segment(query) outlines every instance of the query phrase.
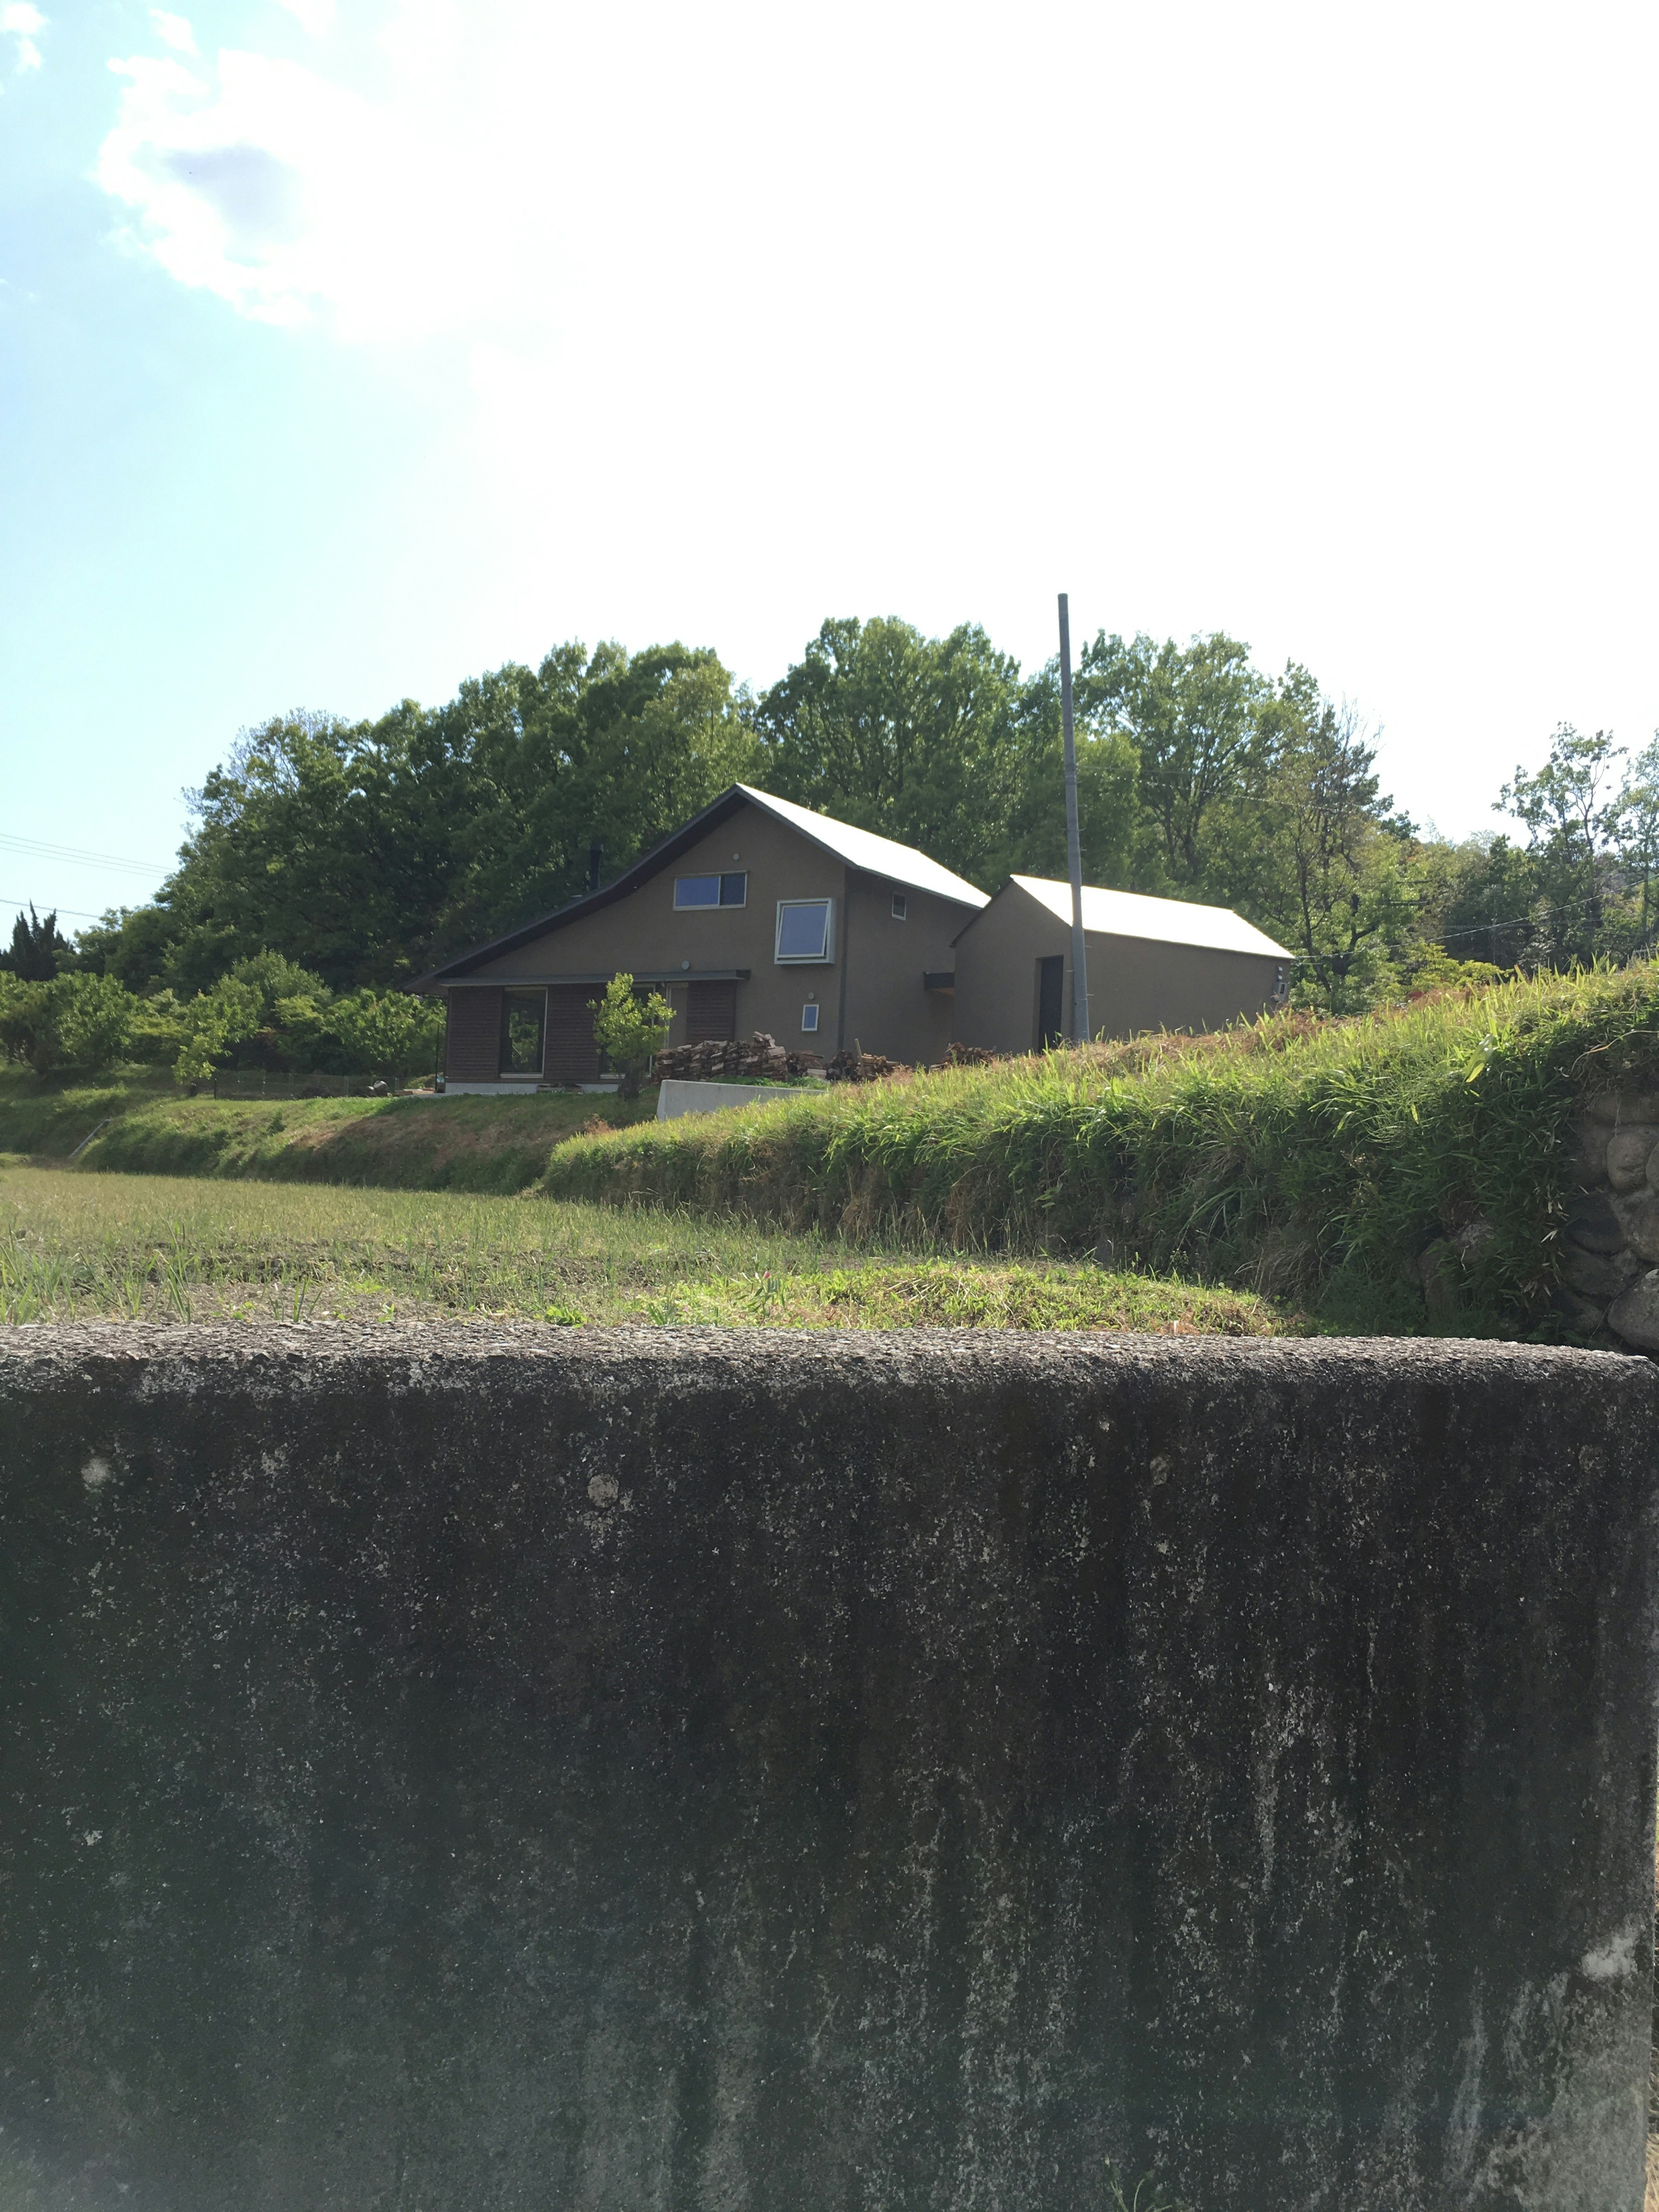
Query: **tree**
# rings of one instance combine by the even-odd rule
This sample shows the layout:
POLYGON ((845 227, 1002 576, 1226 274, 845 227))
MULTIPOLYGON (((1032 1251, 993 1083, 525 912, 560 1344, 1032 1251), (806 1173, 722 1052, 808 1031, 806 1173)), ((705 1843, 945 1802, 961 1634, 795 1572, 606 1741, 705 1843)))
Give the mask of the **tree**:
POLYGON ((1261 823, 1263 845, 1276 863, 1277 894, 1267 902, 1275 931, 1299 956, 1298 999, 1335 1014, 1362 1011, 1398 982, 1395 954, 1410 932, 1415 911, 1407 844, 1388 830, 1392 802, 1380 796, 1374 752, 1353 710, 1323 699, 1306 670, 1289 668, 1262 720, 1272 743, 1261 823))
POLYGON ((9 953, 0 957, 0 963, 22 981, 50 981, 70 957, 71 946, 58 929, 55 909, 41 921, 31 903, 27 917, 20 908, 14 920, 9 953))
POLYGON ((1133 869, 1136 889, 1231 900, 1249 872, 1253 843, 1246 817, 1263 793, 1273 749, 1264 720, 1273 687, 1250 663, 1247 646, 1220 633, 1194 637, 1185 648, 1139 634, 1130 641, 1101 633, 1082 650, 1076 689, 1079 710, 1092 728, 1120 732, 1134 750, 1137 817, 1133 869))
POLYGON ((1007 869, 1010 825, 1021 781, 1018 665, 994 648, 980 627, 964 624, 943 639, 930 639, 897 618, 827 620, 800 659, 754 704, 751 718, 760 749, 757 778, 769 790, 920 849, 973 881, 1007 869))
POLYGON ((1606 902, 1610 890, 1609 850, 1616 839, 1624 807, 1614 787, 1616 761, 1624 756, 1607 731, 1584 736, 1571 725, 1561 724, 1552 736, 1548 761, 1533 775, 1518 766, 1512 781, 1504 786, 1493 808, 1518 818, 1527 828, 1539 895, 1530 957, 1537 965, 1557 966, 1589 963, 1601 948, 1606 902))
POLYGON ((23 981, 10 975, 0 975, 0 1046, 10 1057, 24 1059, 40 1078, 65 1065, 95 1072, 121 1059, 130 1046, 138 1003, 112 978, 71 972, 46 981, 23 981))
POLYGON ((603 1056, 621 1073, 621 1096, 630 1098, 637 1097, 642 1078, 648 1072, 652 1056, 666 1039, 672 1017, 672 1006, 660 994, 639 992, 630 974, 623 972, 611 977, 602 1000, 587 1002, 594 1015, 594 1035, 603 1056))

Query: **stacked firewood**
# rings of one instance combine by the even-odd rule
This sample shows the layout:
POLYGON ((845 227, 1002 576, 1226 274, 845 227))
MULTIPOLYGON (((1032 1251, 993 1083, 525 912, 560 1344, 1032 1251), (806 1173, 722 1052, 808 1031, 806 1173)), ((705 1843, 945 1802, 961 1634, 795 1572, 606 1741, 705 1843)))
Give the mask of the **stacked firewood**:
POLYGON ((898 1073, 898 1064, 884 1054, 843 1048, 830 1058, 825 1071, 830 1082, 863 1083, 872 1082, 898 1073))
POLYGON ((788 1052, 769 1033, 757 1031, 747 1040, 709 1040, 660 1049, 655 1056, 655 1079, 774 1081, 823 1071, 823 1061, 815 1052, 788 1052))

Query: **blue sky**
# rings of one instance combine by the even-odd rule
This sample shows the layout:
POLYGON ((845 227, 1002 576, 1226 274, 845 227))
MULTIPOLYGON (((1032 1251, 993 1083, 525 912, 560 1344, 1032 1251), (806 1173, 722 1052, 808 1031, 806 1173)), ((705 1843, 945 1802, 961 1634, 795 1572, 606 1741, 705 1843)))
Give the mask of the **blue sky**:
POLYGON ((244 726, 291 706, 365 715, 571 636, 712 643, 741 678, 769 681, 830 613, 899 613, 933 630, 975 618, 1029 665, 1053 651, 1054 592, 1070 591, 1074 629, 1238 633, 1269 667, 1295 656, 1380 727, 1386 781, 1410 811, 1456 833, 1487 826, 1497 785, 1565 718, 1642 744, 1655 727, 1655 16, 1638 6, 1111 4, 564 7, 545 0, 245 0, 167 11, 116 0, 0 0, 0 896, 91 913, 157 880, 33 849, 43 846, 165 865, 185 826, 181 799, 244 726))

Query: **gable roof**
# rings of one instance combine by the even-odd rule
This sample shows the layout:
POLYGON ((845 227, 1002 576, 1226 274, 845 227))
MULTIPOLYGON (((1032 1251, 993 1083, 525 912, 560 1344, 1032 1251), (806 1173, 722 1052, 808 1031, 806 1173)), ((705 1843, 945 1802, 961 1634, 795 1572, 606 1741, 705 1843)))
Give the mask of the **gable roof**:
MULTIPOLYGON (((1086 885, 1082 888, 1083 921, 1085 932, 1290 960, 1295 957, 1232 910, 1182 901, 1086 885)), ((1015 874, 1009 881, 1069 927, 1072 918, 1070 884, 1015 874)))
POLYGON ((407 985, 412 990, 462 976, 546 933, 595 912, 635 891, 678 859, 708 831, 752 804, 854 867, 977 909, 990 903, 987 894, 916 850, 747 786, 735 784, 608 884, 487 943, 471 948, 407 985))

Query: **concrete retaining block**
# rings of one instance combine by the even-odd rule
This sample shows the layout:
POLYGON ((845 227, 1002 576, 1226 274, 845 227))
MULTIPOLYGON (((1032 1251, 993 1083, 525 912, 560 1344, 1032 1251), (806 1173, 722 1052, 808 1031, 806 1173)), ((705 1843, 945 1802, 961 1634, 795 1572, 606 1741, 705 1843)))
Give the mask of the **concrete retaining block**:
POLYGON ((706 1114, 760 1103, 771 1103, 800 1097, 803 1087, 777 1084, 747 1084, 669 1078, 659 1085, 656 1118, 660 1121, 690 1114, 706 1114))
POLYGON ((1469 1345, 455 1329, 26 1328, 0 1342, 0 1677, 10 1722, 0 1754, 0 2203, 46 2212, 620 2212, 1090 2211, 1147 2173, 1197 2212, 1638 2212, 1651 1985, 1656 1372, 1612 1355, 1469 1345))

